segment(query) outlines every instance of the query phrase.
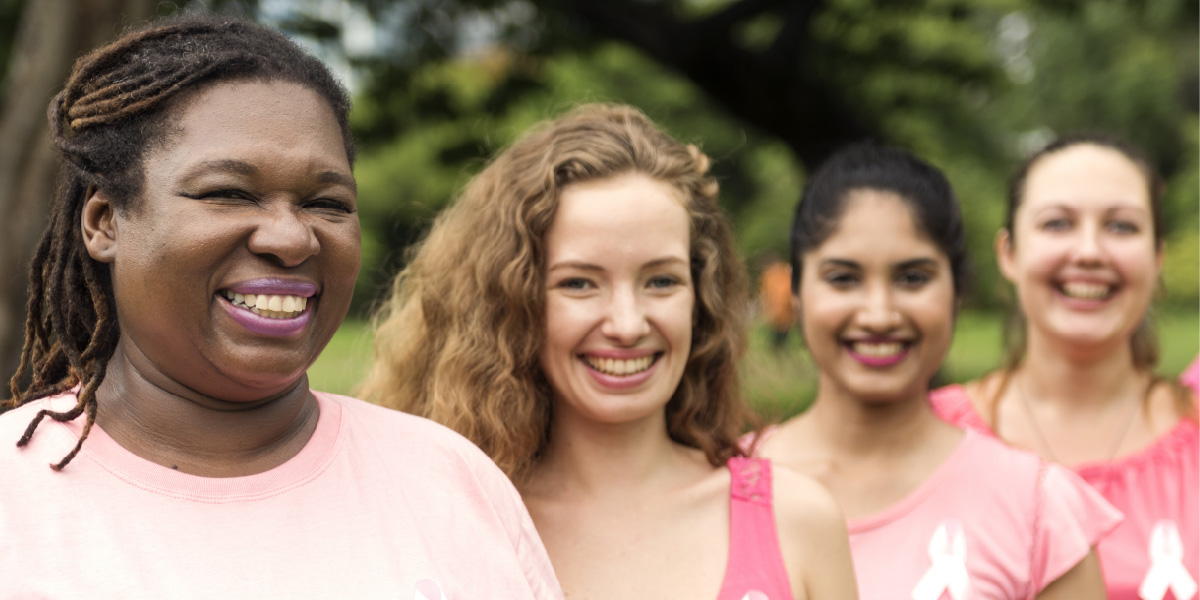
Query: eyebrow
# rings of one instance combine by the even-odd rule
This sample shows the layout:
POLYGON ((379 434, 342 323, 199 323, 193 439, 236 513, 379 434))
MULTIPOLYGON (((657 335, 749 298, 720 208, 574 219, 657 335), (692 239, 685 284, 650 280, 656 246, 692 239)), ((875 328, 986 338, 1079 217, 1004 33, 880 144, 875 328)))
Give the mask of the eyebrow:
MULTIPOLYGON (((601 272, 605 270, 603 267, 594 264, 581 261, 563 261, 551 265, 547 272, 551 272, 561 269, 575 269, 592 272, 601 272)), ((641 269, 654 268, 670 264, 689 264, 685 260, 678 257, 665 257, 646 262, 641 269)))
MULTIPOLYGON (((244 161, 233 159, 221 159, 217 160, 205 161, 199 164, 188 173, 188 178, 195 177, 207 172, 228 172, 248 177, 258 175, 260 170, 252 164, 244 161)), ((357 192, 356 180, 351 176, 340 172, 327 170, 316 174, 317 181, 321 183, 343 185, 357 192)))
MULTIPOLYGON (((938 264, 936 260, 931 258, 916 258, 898 263, 894 268, 898 270, 913 268, 936 268, 938 264)), ((854 261, 843 259, 832 258, 821 261, 821 266, 831 266, 855 269, 861 269, 862 267, 860 263, 854 261)))

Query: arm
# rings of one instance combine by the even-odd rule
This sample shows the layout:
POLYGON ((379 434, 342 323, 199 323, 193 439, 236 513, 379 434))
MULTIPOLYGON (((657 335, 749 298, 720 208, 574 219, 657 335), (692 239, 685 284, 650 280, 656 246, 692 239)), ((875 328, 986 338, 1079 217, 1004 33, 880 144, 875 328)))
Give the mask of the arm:
POLYGON ((1093 599, 1104 600, 1107 596, 1102 577, 1100 563, 1093 549, 1085 558, 1060 577, 1045 587, 1037 596, 1037 600, 1069 600, 1080 599, 1089 600, 1093 599))
POLYGON ((848 536, 843 515, 832 495, 815 481, 779 465, 773 465, 775 509, 779 540, 794 596, 797 600, 816 600, 857 598, 855 577, 851 560, 848 536))

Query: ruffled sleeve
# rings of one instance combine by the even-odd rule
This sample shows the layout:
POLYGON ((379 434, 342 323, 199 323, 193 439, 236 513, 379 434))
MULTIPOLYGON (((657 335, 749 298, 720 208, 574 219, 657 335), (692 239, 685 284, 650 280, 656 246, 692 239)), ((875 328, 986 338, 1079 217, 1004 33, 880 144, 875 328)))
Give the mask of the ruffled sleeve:
POLYGON ((1035 507, 1034 571, 1032 575, 1039 591, 1065 574, 1087 556, 1091 549, 1123 520, 1124 516, 1075 473, 1058 465, 1044 463, 1039 477, 1037 503, 1035 507))
POLYGON ((1200 356, 1199 354, 1183 372, 1180 377, 1180 382, 1192 390, 1196 393, 1200 393, 1200 356))
POLYGON ((931 391, 929 395, 929 400, 933 410, 942 420, 959 427, 968 428, 980 431, 994 437, 992 430, 976 411, 965 388, 957 383, 931 391))

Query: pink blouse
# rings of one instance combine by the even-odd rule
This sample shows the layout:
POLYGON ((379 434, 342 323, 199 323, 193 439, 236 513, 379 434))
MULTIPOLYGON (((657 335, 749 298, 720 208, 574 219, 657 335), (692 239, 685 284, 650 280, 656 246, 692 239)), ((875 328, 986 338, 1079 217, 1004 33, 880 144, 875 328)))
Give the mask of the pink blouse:
MULTIPOLYGON (((1110 600, 1190 600, 1196 596, 1200 564, 1200 432, 1194 420, 1184 419, 1148 446, 1136 453, 1109 461, 1083 464, 1071 468, 1125 515, 1125 520, 1099 544, 1098 549, 1110 600)), ((934 411, 945 420, 953 424, 978 430, 994 437, 995 433, 975 410, 964 388, 958 384, 932 391, 930 398, 934 411)))

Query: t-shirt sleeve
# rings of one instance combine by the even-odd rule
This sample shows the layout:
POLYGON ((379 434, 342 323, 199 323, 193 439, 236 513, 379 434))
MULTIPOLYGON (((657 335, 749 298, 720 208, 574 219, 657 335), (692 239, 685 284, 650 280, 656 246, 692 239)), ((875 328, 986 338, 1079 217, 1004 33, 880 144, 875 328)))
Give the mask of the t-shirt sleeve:
POLYGON ((474 468, 478 481, 485 487, 495 509, 505 524, 519 562, 534 598, 538 600, 562 600, 563 595, 547 553, 533 522, 517 490, 506 476, 492 463, 480 454, 474 468))
POLYGON ((1035 531, 1033 577, 1039 591, 1065 574, 1087 556, 1091 549, 1123 520, 1124 516, 1089 485, 1074 473, 1060 465, 1046 464, 1042 473, 1037 501, 1037 527, 1035 531))

